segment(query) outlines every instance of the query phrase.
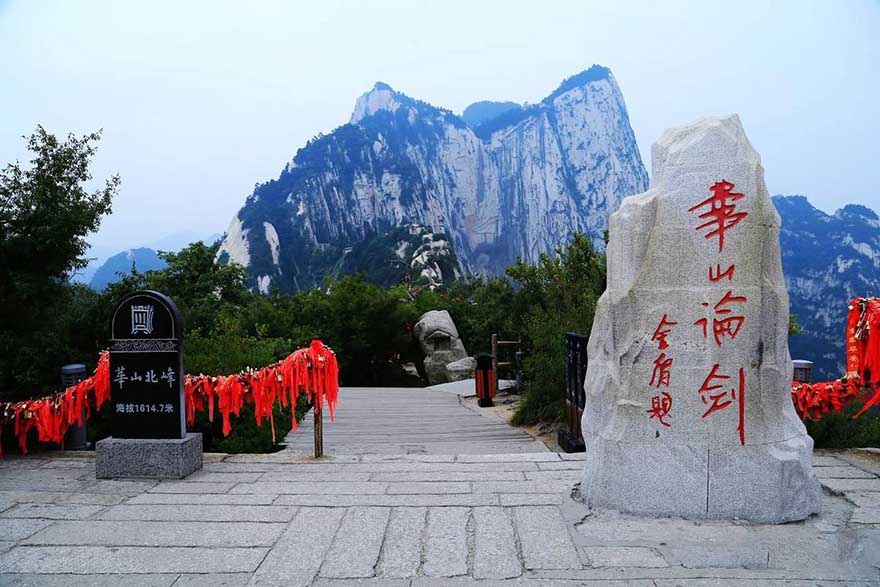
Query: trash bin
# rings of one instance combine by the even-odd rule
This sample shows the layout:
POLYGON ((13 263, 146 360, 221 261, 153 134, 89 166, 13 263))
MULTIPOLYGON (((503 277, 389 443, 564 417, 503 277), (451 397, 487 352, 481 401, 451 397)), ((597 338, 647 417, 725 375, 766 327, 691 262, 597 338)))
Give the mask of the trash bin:
POLYGON ((812 374, 813 362, 806 360, 793 360, 793 381, 801 383, 812 383, 812 374))
MULTIPOLYGON (((83 414, 82 425, 73 424, 68 430, 65 436, 64 448, 68 450, 86 450, 88 447, 86 427, 85 414, 83 414)), ((61 377, 62 385, 64 389, 76 384, 85 379, 87 371, 85 365, 81 364, 68 364, 61 367, 61 377)))
POLYGON ((478 405, 481 407, 490 407, 494 405, 492 399, 494 398, 496 390, 496 375, 493 366, 493 358, 491 354, 487 353, 480 353, 477 357, 476 363, 475 378, 476 392, 478 399, 478 405))

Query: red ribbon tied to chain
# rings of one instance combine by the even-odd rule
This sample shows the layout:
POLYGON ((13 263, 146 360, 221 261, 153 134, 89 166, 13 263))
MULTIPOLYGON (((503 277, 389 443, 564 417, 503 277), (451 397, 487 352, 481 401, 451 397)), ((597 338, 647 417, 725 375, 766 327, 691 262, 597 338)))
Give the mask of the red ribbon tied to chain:
MULTIPOLYGON (((275 438, 273 407, 277 401, 282 406, 295 408, 299 394, 303 393, 316 410, 322 410, 326 402, 333 420, 338 399, 338 363, 334 352, 319 340, 313 340, 307 348, 296 350, 283 360, 257 370, 249 369, 243 372, 224 376, 188 375, 184 378, 184 398, 187 426, 194 426, 196 413, 207 410, 209 421, 213 422, 215 412, 219 412, 222 419, 222 434, 227 436, 232 428, 231 415, 239 416, 244 403, 254 403, 256 424, 261 427, 263 420, 269 420, 274 444, 275 438)), ((0 432, 11 423, 21 452, 27 455, 27 443, 29 431, 36 429, 39 442, 50 442, 63 446, 64 436, 71 425, 80 425, 91 417, 93 404, 96 412, 110 397, 109 352, 103 351, 93 375, 57 394, 34 400, 0 404, 0 432)), ((296 417, 291 425, 296 431, 296 417)))
POLYGON ((842 411, 844 407, 858 400, 865 400, 864 406, 852 417, 857 418, 874 405, 880 405, 880 335, 872 335, 880 329, 880 299, 858 297, 850 301, 846 325, 846 374, 838 380, 813 383, 792 382, 792 399, 796 410, 802 419, 817 420, 829 414, 842 411))

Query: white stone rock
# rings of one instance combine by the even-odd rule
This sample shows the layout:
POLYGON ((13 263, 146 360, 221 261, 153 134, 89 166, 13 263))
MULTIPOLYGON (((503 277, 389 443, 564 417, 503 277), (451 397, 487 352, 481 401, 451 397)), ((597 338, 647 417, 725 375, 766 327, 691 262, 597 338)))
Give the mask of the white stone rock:
POLYGON ((456 381, 460 381, 473 378, 475 373, 476 361, 473 357, 465 357, 465 358, 452 362, 446 365, 446 369, 448 380, 452 382, 456 381))
POLYGON ((450 378, 445 367, 449 364, 467 357, 467 353, 449 313, 445 310, 433 310, 423 314, 415 325, 413 331, 425 356, 424 365, 426 374, 431 385, 448 382, 450 378))
POLYGON ((811 468, 812 443, 790 400, 791 362, 787 346, 788 304, 779 251, 779 219, 765 186, 759 156, 747 139, 737 115, 701 119, 690 125, 668 130, 653 147, 653 174, 648 192, 626 198, 611 219, 608 252, 608 288, 599 301, 589 343, 589 364, 585 383, 586 403, 582 424, 586 445, 585 474, 581 492, 592 507, 616 509, 639 514, 696 518, 738 518, 773 523, 802 519, 819 510, 820 488, 811 468), (726 216, 723 250, 712 226, 698 228, 714 217, 704 216, 712 204, 698 206, 714 193, 709 189, 722 179, 735 185, 730 192, 743 194, 731 212, 748 216, 726 216), (671 360, 669 386, 652 385, 656 362, 663 352, 671 360), (666 392, 673 401, 663 423, 651 414, 653 398, 666 392), (720 346, 713 335, 713 321, 744 316, 738 331, 736 321, 727 323, 737 335, 719 334, 720 346), (665 350, 652 338, 664 315, 672 322, 665 350), (717 374, 731 377, 707 381, 719 388, 700 393, 715 365, 717 374), (733 278, 710 281, 710 274, 723 273, 733 264, 733 278), (747 299, 720 305, 718 314, 714 307, 727 294, 747 299), (724 394, 717 402, 730 404, 709 413, 714 403, 709 394, 724 394), (707 319, 708 336, 704 336, 701 319, 707 319), (741 368, 745 386, 738 388, 741 368))

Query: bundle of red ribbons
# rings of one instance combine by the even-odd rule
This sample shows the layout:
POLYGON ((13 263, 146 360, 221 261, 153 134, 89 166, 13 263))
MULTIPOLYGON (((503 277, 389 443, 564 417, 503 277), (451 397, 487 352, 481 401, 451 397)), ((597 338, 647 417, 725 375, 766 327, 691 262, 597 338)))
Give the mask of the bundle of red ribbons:
POLYGON ((880 298, 859 298, 852 299, 849 305, 846 329, 846 373, 842 378, 834 381, 811 383, 792 382, 792 397, 795 408, 802 419, 817 420, 828 414, 842 410, 846 406, 855 401, 864 399, 865 403, 853 417, 857 418, 874 405, 880 405, 880 333, 874 336, 880 327, 880 298))
MULTIPOLYGON (((299 393, 303 393, 316 410, 322 410, 326 402, 332 421, 338 400, 338 365, 334 351, 316 339, 307 348, 299 349, 281 361, 259 369, 226 376, 185 376, 184 391, 188 425, 194 424, 196 412, 207 410, 209 420, 213 422, 215 410, 222 416, 222 431, 225 436, 231 431, 230 415, 239 416, 241 408, 246 402, 254 403, 256 423, 260 427, 265 418, 270 421, 275 441, 273 406, 278 401, 282 407, 295 407, 299 393)), ((93 407, 97 411, 110 396, 109 353, 105 351, 101 355, 93 376, 58 393, 43 398, 12 403, 0 404, 0 435, 5 427, 12 426, 21 451, 26 454, 28 435, 32 429, 36 429, 38 441, 63 445, 64 437, 69 427, 89 419, 93 407)), ((297 420, 293 417, 292 423, 295 430, 297 420)))

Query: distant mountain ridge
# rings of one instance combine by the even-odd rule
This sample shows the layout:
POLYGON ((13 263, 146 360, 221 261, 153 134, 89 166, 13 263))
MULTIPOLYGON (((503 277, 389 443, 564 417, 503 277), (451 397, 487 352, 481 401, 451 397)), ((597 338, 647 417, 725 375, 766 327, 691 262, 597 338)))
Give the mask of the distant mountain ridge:
POLYGON ((201 241, 209 245, 216 243, 223 235, 219 233, 201 234, 191 231, 184 231, 163 236, 145 243, 132 243, 129 248, 120 250, 121 247, 106 246, 91 244, 85 255, 86 259, 89 261, 87 267, 76 272, 69 277, 71 282, 90 285, 96 273, 111 257, 130 250, 144 248, 162 251, 177 252, 189 244, 194 242, 201 241))
POLYGON ((540 103, 528 107, 484 105, 462 116, 409 97, 380 82, 357 100, 349 123, 312 140, 296 154, 277 179, 258 185, 231 223, 218 252, 218 261, 233 261, 247 267, 249 286, 256 290, 300 291, 317 285, 337 269, 343 256, 364 245, 369 235, 385 235, 406 224, 425 226, 448 236, 448 244, 465 273, 499 274, 519 257, 528 262, 570 240, 575 231, 585 232, 600 249, 609 213, 616 210, 622 197, 647 190, 648 180, 629 121, 623 98, 610 69, 596 66, 566 80, 540 103))
POLYGON ((777 195, 772 198, 782 220, 780 240, 783 266, 790 299, 790 306, 803 332, 789 338, 792 358, 815 361, 814 379, 834 379, 843 375, 845 362, 845 325, 848 302, 854 297, 867 295, 880 296, 880 218, 872 209, 851 203, 829 215, 811 205, 805 196, 798 195, 777 195))
POLYGON ((133 268, 139 273, 161 269, 166 266, 166 262, 158 256, 158 252, 150 248, 137 248, 124 251, 112 256, 101 265, 94 274, 89 284, 91 288, 99 292, 104 290, 108 284, 119 282, 123 276, 131 274, 133 268))

